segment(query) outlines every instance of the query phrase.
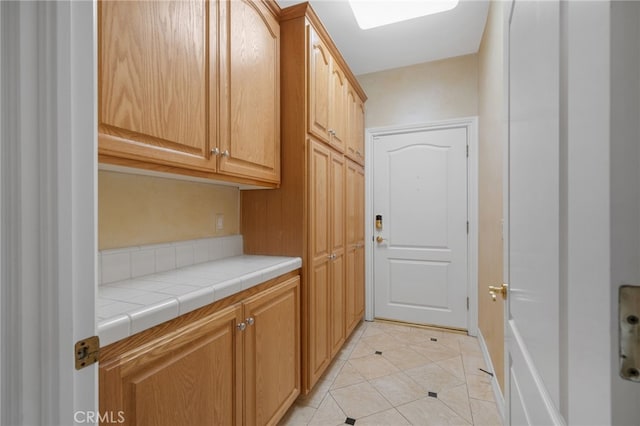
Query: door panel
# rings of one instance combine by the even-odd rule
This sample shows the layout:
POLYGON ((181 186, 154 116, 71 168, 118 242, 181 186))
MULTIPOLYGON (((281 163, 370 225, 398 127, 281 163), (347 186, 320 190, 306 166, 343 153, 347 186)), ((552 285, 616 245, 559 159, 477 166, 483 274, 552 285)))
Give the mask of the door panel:
POLYGON ((307 302, 308 306, 308 356, 309 386, 313 385, 324 371, 330 361, 331 349, 331 321, 330 317, 331 283, 332 270, 330 265, 331 243, 331 217, 332 213, 331 196, 331 172, 332 166, 330 149, 318 142, 310 141, 309 168, 309 220, 310 226, 309 255, 310 259, 307 302))
POLYGON ((264 425, 273 423, 274 419, 281 418, 300 393, 300 295, 300 277, 296 276, 274 287, 247 300, 244 304, 244 314, 246 318, 253 318, 253 324, 249 324, 245 331, 245 425, 264 425))
POLYGON ((100 153, 173 165, 190 167, 207 171, 215 170, 215 157, 210 156, 210 143, 216 141, 217 122, 214 114, 210 114, 209 97, 216 99, 217 58, 209 55, 208 44, 217 42, 217 11, 208 7, 208 2, 193 0, 180 2, 98 2, 99 18, 99 98, 98 121, 100 137, 100 153))
POLYGON ((331 209, 330 221, 331 225, 331 252, 332 260, 330 261, 331 279, 330 319, 331 323, 331 351, 332 357, 340 349, 345 340, 345 284, 344 280, 345 272, 345 161, 343 155, 331 152, 331 161, 330 189, 331 209))
POLYGON ((416 323, 429 324, 467 329, 467 167, 466 148, 468 135, 465 127, 441 129, 431 129, 377 137, 374 143, 374 214, 383 216, 382 230, 376 230, 376 236, 385 239, 375 245, 375 316, 416 323))
POLYGON ((220 110, 222 125, 220 131, 220 152, 229 154, 220 157, 220 171, 229 174, 278 182, 280 174, 280 84, 279 66, 280 32, 278 22, 261 2, 252 2, 245 0, 220 2, 221 14, 223 18, 221 29, 221 55, 225 65, 221 71, 221 96, 222 104, 220 110))
POLYGON ((510 286, 507 306, 505 335, 509 377, 506 381, 517 388, 506 391, 510 424, 558 424, 560 401, 560 327, 559 318, 560 282, 560 155, 560 93, 559 84, 560 54, 560 7, 558 1, 516 1, 513 6, 509 29, 509 80, 510 84, 509 105, 508 179, 507 200, 508 228, 506 238, 505 263, 508 282, 510 286))
POLYGON ((331 56, 327 47, 313 29, 309 25, 308 29, 309 53, 308 81, 309 81, 308 105, 309 111, 308 117, 309 121, 309 132, 322 141, 329 142, 329 110, 331 79, 331 56))

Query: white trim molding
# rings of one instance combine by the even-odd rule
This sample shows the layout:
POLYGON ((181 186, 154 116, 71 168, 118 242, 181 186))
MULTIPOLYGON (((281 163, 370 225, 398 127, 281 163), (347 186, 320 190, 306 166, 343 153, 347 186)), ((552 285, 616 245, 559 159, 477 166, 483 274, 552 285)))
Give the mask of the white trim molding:
POLYGON ((505 400, 502 392, 500 388, 490 354, 481 330, 478 327, 478 333, 477 337, 485 363, 489 370, 493 375, 491 379, 491 383, 495 401, 498 412, 503 421, 503 424, 507 425, 505 405, 505 400))
POLYGON ((2 245, 0 252, 1 290, 0 409, 0 423, 13 425, 72 424, 87 417, 74 417, 76 410, 97 411, 97 366, 75 371, 72 347, 76 341, 95 334, 96 242, 97 121, 96 116, 97 83, 96 22, 94 2, 60 2, 0 2, 0 55, 3 67, 0 82, 0 128, 2 132, 0 206, 2 245))
POLYGON ((469 308, 467 316, 468 334, 476 337, 478 331, 477 283, 478 255, 478 117, 466 117, 455 119, 426 123, 365 129, 365 138, 365 240, 370 243, 365 244, 365 294, 365 319, 369 321, 373 320, 375 316, 374 310, 373 259, 372 243, 373 233, 373 186, 373 146, 375 137, 401 132, 454 127, 465 127, 468 132, 467 136, 469 151, 467 170, 467 188, 468 193, 467 206, 467 215, 469 222, 467 280, 467 294, 469 298, 469 308))

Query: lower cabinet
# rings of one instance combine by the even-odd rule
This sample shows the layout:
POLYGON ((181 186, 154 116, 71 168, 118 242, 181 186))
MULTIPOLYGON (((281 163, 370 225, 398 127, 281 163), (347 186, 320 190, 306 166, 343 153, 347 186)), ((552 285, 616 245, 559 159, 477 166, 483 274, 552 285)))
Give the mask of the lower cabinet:
POLYGON ((129 425, 270 425, 278 422, 300 393, 299 276, 294 276, 245 299, 207 314, 195 312, 171 321, 155 335, 144 332, 116 344, 116 349, 108 351, 100 364, 99 375, 100 411, 129 425))

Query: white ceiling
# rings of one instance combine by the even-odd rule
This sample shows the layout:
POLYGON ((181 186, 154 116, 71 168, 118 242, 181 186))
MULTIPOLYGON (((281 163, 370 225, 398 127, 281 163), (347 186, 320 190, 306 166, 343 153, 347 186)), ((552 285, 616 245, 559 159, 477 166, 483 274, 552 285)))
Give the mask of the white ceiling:
MULTIPOLYGON (((365 30, 360 29, 346 0, 311 0, 310 2, 355 75, 357 75, 452 57, 474 53, 478 51, 488 12, 489 0, 461 0, 457 7, 450 11, 381 27, 365 30)), ((282 8, 302 2, 298 0, 276 0, 282 8)))

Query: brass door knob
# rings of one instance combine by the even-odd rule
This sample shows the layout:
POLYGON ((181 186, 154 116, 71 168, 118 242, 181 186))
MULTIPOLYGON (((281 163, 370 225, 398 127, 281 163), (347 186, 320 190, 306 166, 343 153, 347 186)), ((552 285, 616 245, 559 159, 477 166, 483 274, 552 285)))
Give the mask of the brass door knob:
POLYGON ((489 290, 489 293, 495 303, 496 299, 497 301, 497 297, 498 293, 501 294, 503 300, 506 300, 508 292, 508 284, 504 283, 500 287, 494 286, 488 286, 489 290))
POLYGON ((381 243, 386 240, 386 239, 379 235, 376 238, 377 243, 381 243))

